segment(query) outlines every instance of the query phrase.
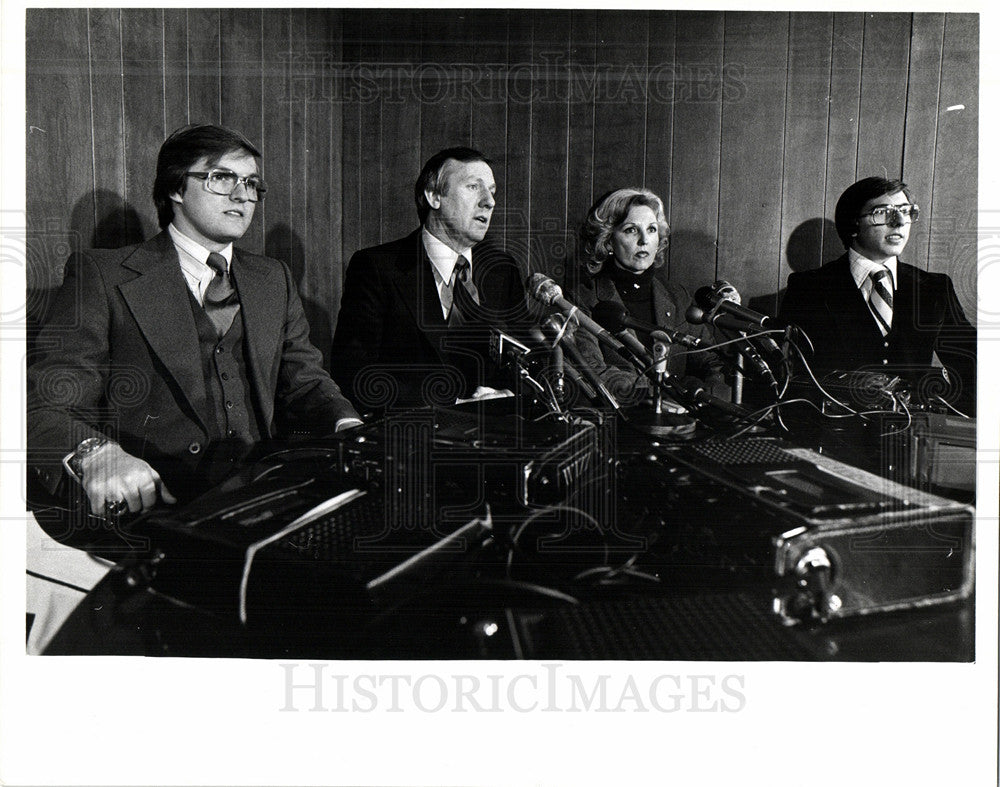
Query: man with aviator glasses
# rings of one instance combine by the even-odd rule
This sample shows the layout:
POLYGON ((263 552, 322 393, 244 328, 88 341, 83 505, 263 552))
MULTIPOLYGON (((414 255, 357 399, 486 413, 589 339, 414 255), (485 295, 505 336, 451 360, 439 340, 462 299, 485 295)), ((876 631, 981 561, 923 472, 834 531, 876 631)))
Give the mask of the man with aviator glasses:
POLYGON ((815 350, 807 359, 817 377, 834 370, 912 370, 915 374, 931 365, 935 352, 949 374, 948 400, 970 416, 975 412, 976 333, 960 306, 950 277, 921 270, 899 260, 920 212, 903 181, 870 176, 855 183, 841 195, 834 214, 837 231, 847 253, 815 270, 791 273, 778 318, 805 330, 815 350))
POLYGON ((259 173, 260 151, 237 131, 214 125, 192 125, 175 131, 160 147, 153 195, 162 232, 144 243, 115 250, 89 250, 73 254, 28 371, 28 463, 37 480, 53 495, 79 484, 94 514, 114 515, 148 510, 156 503, 188 499, 218 483, 253 444, 276 433, 278 423, 293 417, 319 435, 360 424, 356 411, 323 368, 321 353, 309 343, 309 330, 292 275, 284 263, 233 247, 246 232, 267 189, 259 173))

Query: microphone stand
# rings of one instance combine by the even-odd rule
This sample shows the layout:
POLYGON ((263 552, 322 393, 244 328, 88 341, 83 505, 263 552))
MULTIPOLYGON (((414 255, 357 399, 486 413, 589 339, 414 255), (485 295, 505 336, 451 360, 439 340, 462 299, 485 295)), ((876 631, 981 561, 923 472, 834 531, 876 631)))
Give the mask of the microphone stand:
POLYGON ((651 413, 643 404, 632 407, 623 416, 629 425, 639 431, 655 437, 666 437, 690 434, 694 431, 696 424, 695 420, 689 416, 675 413, 664 412, 663 403, 664 392, 669 384, 669 374, 667 367, 670 345, 670 338, 663 331, 655 331, 650 335, 653 339, 653 355, 654 365, 652 370, 653 388, 653 409, 651 413))

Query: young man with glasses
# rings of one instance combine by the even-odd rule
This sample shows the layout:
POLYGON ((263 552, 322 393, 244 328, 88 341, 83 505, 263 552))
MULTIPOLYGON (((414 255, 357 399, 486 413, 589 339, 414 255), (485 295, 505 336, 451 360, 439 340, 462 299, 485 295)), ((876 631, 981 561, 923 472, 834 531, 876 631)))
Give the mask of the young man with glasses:
POLYGON ((153 195, 162 232, 144 243, 119 249, 77 252, 68 262, 64 281, 38 341, 39 352, 28 368, 28 462, 50 494, 79 483, 95 514, 147 511, 159 500, 171 503, 190 498, 219 482, 254 443, 275 433, 275 419, 296 418, 320 435, 361 423, 356 412, 322 366, 321 353, 308 342, 309 330, 295 284, 286 264, 232 246, 246 233, 266 189, 259 171, 260 151, 238 132, 215 125, 193 125, 175 131, 160 147, 153 195))
POLYGON ((975 407, 976 332, 965 316, 948 275, 920 270, 899 260, 920 212, 904 182, 871 176, 853 184, 839 198, 835 213, 836 229, 847 253, 818 269, 791 274, 778 318, 804 329, 815 351, 806 357, 818 377, 832 370, 885 370, 918 376, 931 364, 934 352, 949 373, 949 399, 971 415, 975 407))

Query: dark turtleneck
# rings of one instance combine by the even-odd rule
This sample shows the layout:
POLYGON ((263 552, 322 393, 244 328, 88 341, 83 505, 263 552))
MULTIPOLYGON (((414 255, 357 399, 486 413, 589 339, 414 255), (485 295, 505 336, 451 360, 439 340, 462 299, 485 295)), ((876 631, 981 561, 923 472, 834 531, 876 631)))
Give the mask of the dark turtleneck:
POLYGON ((655 269, 651 266, 642 272, 635 272, 622 267, 613 259, 606 262, 606 267, 624 304, 633 318, 653 324, 658 324, 655 312, 653 300, 653 282, 655 269))

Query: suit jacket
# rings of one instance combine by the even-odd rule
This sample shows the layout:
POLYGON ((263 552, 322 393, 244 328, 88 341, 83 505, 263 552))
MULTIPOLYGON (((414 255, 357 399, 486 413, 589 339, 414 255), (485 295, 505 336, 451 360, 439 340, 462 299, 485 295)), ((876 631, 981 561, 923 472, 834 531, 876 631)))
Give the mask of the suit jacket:
POLYGON ((895 373, 909 369, 916 376, 931 363, 935 351, 951 377, 951 400, 974 409, 976 373, 976 330, 966 319, 948 275, 926 272, 904 263, 898 262, 891 331, 884 338, 850 272, 849 260, 846 254, 818 269, 790 274, 778 318, 805 329, 816 350, 809 361, 815 372, 822 374, 832 370, 878 369, 889 368, 895 373))
MULTIPOLYGON (((640 397, 648 395, 649 384, 647 377, 639 377, 634 365, 615 351, 602 346, 585 331, 576 331, 576 341, 582 356, 616 397, 626 397, 631 391, 640 397)), ((652 299, 658 325, 695 336, 710 344, 716 341, 707 326, 689 324, 685 318, 686 309, 694 301, 683 286, 668 279, 665 268, 659 268, 652 281, 652 299)), ((673 347, 668 357, 667 369, 670 374, 682 377, 690 373, 718 386, 720 395, 724 395, 722 380, 722 362, 715 352, 688 354, 683 347, 673 347)), ((625 305, 613 280, 606 267, 596 276, 581 282, 574 293, 573 301, 589 313, 598 302, 609 301, 625 305)))
MULTIPOLYGON (((469 396, 477 385, 506 386, 489 359, 489 330, 485 323, 450 329, 443 315, 430 262, 419 229, 404 238, 356 252, 349 263, 331 354, 332 375, 361 408, 406 407, 453 403, 456 398, 469 396)), ((522 271, 513 258, 487 239, 472 248, 472 274, 490 323, 505 326, 526 321, 527 315, 522 271)))
MULTIPOLYGON (((61 460, 83 439, 109 430, 125 451, 148 461, 175 495, 183 495, 204 472, 199 466, 217 435, 203 375, 199 345, 189 292, 173 242, 165 231, 146 242, 115 250, 93 250, 74 254, 67 264, 66 276, 38 342, 39 353, 28 368, 28 457, 44 486, 53 494, 63 474, 61 460)), ((294 282, 285 263, 241 250, 234 250, 231 271, 241 299, 247 380, 260 424, 269 436, 275 432, 275 417, 298 414, 319 433, 332 433, 339 418, 358 415, 323 368, 321 353, 308 342, 308 327, 294 282)))

